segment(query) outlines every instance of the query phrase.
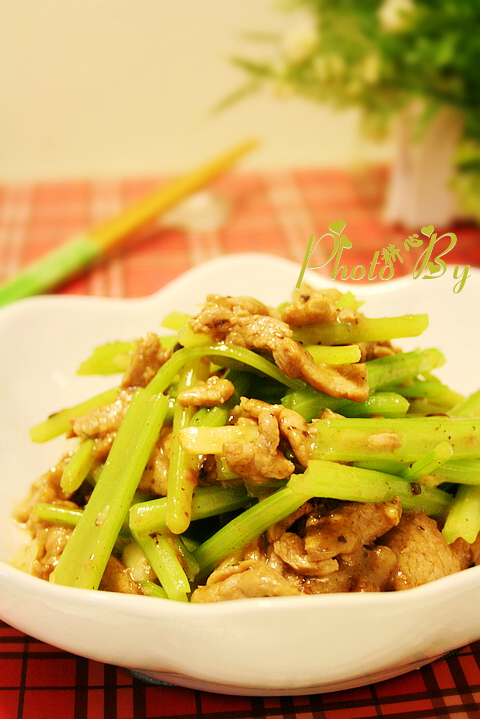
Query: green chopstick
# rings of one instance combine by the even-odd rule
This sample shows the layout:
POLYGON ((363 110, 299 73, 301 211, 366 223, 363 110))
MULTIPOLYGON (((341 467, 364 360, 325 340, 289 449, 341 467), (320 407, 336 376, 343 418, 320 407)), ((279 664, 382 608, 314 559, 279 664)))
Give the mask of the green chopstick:
POLYGON ((256 146, 256 141, 250 140, 236 146, 205 164, 159 188, 97 227, 75 236, 43 258, 31 264, 0 286, 0 307, 20 299, 40 294, 52 289, 99 258, 111 247, 120 243, 134 232, 149 224, 162 213, 202 187, 229 168, 246 153, 256 146))

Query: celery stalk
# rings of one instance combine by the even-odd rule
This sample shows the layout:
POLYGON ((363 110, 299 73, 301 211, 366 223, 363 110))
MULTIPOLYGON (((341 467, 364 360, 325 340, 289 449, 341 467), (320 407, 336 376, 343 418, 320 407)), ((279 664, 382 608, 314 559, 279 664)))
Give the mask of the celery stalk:
MULTIPOLYGON (((174 409, 172 438, 170 446, 169 456, 167 500, 167 527, 175 534, 181 534, 188 528, 190 521, 193 492, 197 483, 200 456, 189 453, 180 445, 178 434, 179 430, 188 427, 197 409, 191 405, 184 407, 177 401, 174 409)), ((204 380, 208 377, 210 363, 201 358, 199 358, 186 365, 182 372, 178 386, 178 391, 181 392, 194 386, 198 380, 204 380)))
POLYGON ((167 594, 163 588, 154 582, 146 580, 140 583, 142 590, 145 595, 157 598, 168 599, 167 594))
POLYGON ((391 416, 401 416, 400 408, 401 404, 397 399, 397 407, 388 408, 388 404, 378 408, 376 404, 379 394, 378 390, 385 391, 384 387, 397 394, 401 393, 401 389, 397 389, 400 383, 413 379, 419 374, 436 368, 442 365, 445 360, 443 354, 438 350, 434 348, 423 350, 417 350, 406 353, 399 353, 366 362, 369 388, 372 394, 365 403, 357 403, 350 400, 332 397, 309 386, 300 389, 287 391, 282 401, 285 406, 298 412, 308 421, 319 416, 324 409, 328 408, 338 413, 348 416, 370 416, 374 414, 379 414, 391 416))
POLYGON ((34 442, 43 443, 63 434, 70 429, 70 419, 86 414, 90 409, 111 403, 117 398, 117 388, 113 388, 97 395, 83 402, 50 415, 46 420, 36 425, 29 430, 30 437, 34 442))
POLYGON ((480 417, 480 389, 479 389, 462 400, 454 407, 450 410, 449 414, 452 416, 471 417, 480 417))
POLYGON ((168 407, 168 399, 161 394, 152 399, 144 389, 139 389, 134 395, 114 441, 106 462, 83 514, 65 548, 55 569, 49 579, 58 584, 91 589, 98 588, 104 569, 126 516, 139 481, 155 444, 168 407))
POLYGON ((163 393, 174 380, 176 376, 188 362, 200 357, 215 357, 227 360, 234 360, 275 379, 288 387, 295 389, 305 386, 305 383, 297 379, 293 379, 284 374, 276 365, 252 351, 245 348, 220 343, 189 347, 176 351, 172 356, 159 370, 147 387, 150 394, 163 393))
POLYGON ((442 532, 444 537, 448 544, 450 544, 460 537, 469 543, 474 543, 480 530, 480 485, 461 485, 458 489, 452 506, 445 522, 442 532))
POLYGON ((316 363, 320 363, 334 365, 340 365, 344 364, 355 363, 359 361, 361 357, 361 351, 359 346, 355 344, 332 346, 326 345, 308 345, 306 348, 313 358, 316 363))
MULTIPOLYGON (((84 513, 81 508, 66 507, 59 505, 38 502, 33 508, 34 513, 41 519, 52 524, 58 524, 75 527, 79 522, 84 513)), ((130 535, 130 531, 126 523, 123 523, 121 528, 119 534, 125 537, 130 535)))
POLYGON ((190 591, 190 584, 177 555, 174 549, 164 534, 158 532, 153 535, 134 532, 133 535, 135 539, 144 552, 163 589, 164 589, 169 599, 184 602, 189 601, 187 596, 190 591))
POLYGON ((442 482, 449 482, 461 484, 475 485, 480 484, 480 459, 462 459, 447 461, 442 465, 437 467, 433 472, 442 482))
POLYGON ((368 383, 371 390, 376 390, 382 388, 386 385, 393 383, 398 383, 414 377, 425 372, 442 366, 445 362, 445 358, 442 352, 435 348, 421 350, 415 350, 410 352, 398 353, 372 360, 367 363, 368 383))
POLYGON ((233 519, 215 534, 198 547, 194 555, 200 566, 200 576, 204 576, 211 572, 224 558, 239 551, 261 534, 270 526, 283 519, 300 507, 309 498, 308 493, 294 492, 289 487, 285 487, 272 494, 233 519))
POLYGON ((94 457, 93 453, 94 445, 94 440, 91 438, 86 438, 81 443, 69 461, 66 465, 61 477, 60 486, 63 492, 71 494, 78 489, 86 478, 93 464, 94 457))
POLYGON ((47 522, 69 526, 76 526, 83 514, 83 509, 69 508, 58 505, 54 505, 45 503, 36 503, 33 508, 34 513, 41 519, 47 522))
POLYGON ((419 480, 425 475, 433 473, 453 455, 453 447, 445 441, 438 444, 433 450, 417 460, 409 467, 400 473, 401 478, 411 481, 415 481, 419 480))
POLYGON ((471 419, 442 417, 418 417, 385 419, 381 418, 360 419, 354 418, 336 418, 319 420, 313 424, 312 429, 314 433, 313 448, 313 456, 318 459, 355 462, 370 460, 399 460, 406 463, 415 461, 420 457, 433 450, 441 442, 446 441, 452 445, 455 459, 480 458, 480 421, 471 419))
POLYGON ((376 341, 384 341, 398 338, 419 336, 428 326, 428 314, 414 314, 397 317, 385 318, 370 318, 360 317, 356 323, 337 322, 318 324, 294 329, 293 338, 306 344, 342 345, 361 342, 376 341))
POLYGON ((89 358, 83 361, 77 370, 77 374, 82 375, 88 375, 92 374, 105 375, 123 372, 127 369, 131 355, 135 347, 136 341, 117 341, 105 344, 95 348, 89 358))
POLYGON ((442 490, 425 486, 414 486, 406 480, 392 475, 337 463, 326 460, 312 460, 303 474, 291 476, 287 487, 303 496, 320 497, 349 501, 369 503, 387 502, 397 497, 401 500, 404 509, 422 509, 431 516, 440 517, 445 515, 452 503, 452 497, 442 490))
MULTIPOLYGON (((191 521, 203 519, 244 507, 251 501, 244 486, 227 487, 219 486, 211 486, 207 487, 196 487, 192 500, 191 521)), ((150 532, 163 529, 166 525, 166 516, 167 498, 158 498, 132 505, 129 511, 129 526, 132 531, 143 532, 150 532)))

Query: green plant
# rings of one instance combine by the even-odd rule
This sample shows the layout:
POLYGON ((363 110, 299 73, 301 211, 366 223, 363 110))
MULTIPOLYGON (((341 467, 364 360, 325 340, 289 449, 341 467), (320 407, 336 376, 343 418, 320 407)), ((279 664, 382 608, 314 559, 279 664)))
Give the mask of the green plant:
MULTIPOLYGON (((390 120, 403 108, 416 102, 423 108, 419 120, 419 132, 440 107, 452 107, 462 118, 464 144, 459 155, 459 168, 464 175, 463 188, 478 187, 480 168, 480 0, 288 0, 277 7, 285 12, 303 12, 303 23, 293 26, 284 36, 270 37, 270 52, 266 58, 235 57, 231 60, 247 74, 247 80, 226 102, 230 101, 269 85, 282 94, 293 94, 320 103, 328 103, 337 108, 357 107, 361 109, 364 128, 371 134, 377 136, 388 128, 390 120)), ((265 39, 251 34, 250 39, 265 39)))

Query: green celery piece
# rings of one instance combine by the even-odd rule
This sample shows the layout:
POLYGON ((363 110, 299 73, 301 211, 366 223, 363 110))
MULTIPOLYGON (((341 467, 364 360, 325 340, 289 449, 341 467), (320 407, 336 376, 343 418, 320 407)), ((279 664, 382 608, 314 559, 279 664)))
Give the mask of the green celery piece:
MULTIPOLYGON (((308 421, 318 417, 324 409, 328 408, 335 412, 349 416, 369 416, 373 414, 382 414, 382 409, 376 407, 375 392, 378 398, 379 390, 385 391, 384 386, 391 386, 393 382, 400 383, 413 378, 417 375, 442 365, 446 359, 439 350, 433 348, 424 350, 417 350, 406 353, 399 353, 367 362, 368 384, 372 393, 366 403, 359 403, 340 398, 334 398, 309 386, 296 390, 287 390, 282 401, 283 406, 298 412, 308 421), (373 408, 369 409, 373 401, 373 408)), ((398 405, 390 414, 397 417, 401 414, 398 405)))
POLYGON ((440 382, 437 378, 429 377, 429 379, 423 379, 417 378, 409 379, 405 382, 393 382, 390 384, 381 385, 384 391, 393 391, 409 398, 427 398, 435 401, 441 403, 457 404, 464 399, 462 395, 452 390, 446 385, 440 382))
POLYGON ((147 596, 158 598, 168 599, 167 594, 164 589, 154 582, 146 580, 140 583, 143 593, 147 596))
POLYGON ((413 378, 422 373, 440 367, 445 364, 445 358, 442 352, 435 348, 420 350, 415 350, 410 352, 398 353, 372 360, 366 363, 368 376, 368 383, 371 390, 378 390, 394 382, 398 383, 413 378))
POLYGON ((234 385, 235 389, 233 395, 223 404, 210 407, 200 407, 195 413, 191 421, 191 426, 202 426, 213 427, 224 426, 228 420, 232 408, 239 403, 241 396, 248 396, 247 393, 252 381, 252 377, 251 373, 247 372, 228 371, 224 377, 230 380, 234 385))
POLYGON ((450 544, 460 537, 470 544, 475 541, 480 530, 480 484, 476 485, 460 485, 457 491, 453 504, 447 517, 443 528, 442 533, 447 543, 450 544))
POLYGON ((208 407, 204 406, 199 408, 195 413, 191 421, 191 426, 198 426, 215 427, 224 426, 229 418, 230 410, 228 406, 222 405, 214 405, 216 406, 208 407))
MULTIPOLYGON (((449 544, 461 537, 469 543, 474 543, 480 530, 480 475, 479 470, 480 460, 466 459, 457 462, 457 471, 453 473, 449 464, 454 465, 454 461, 438 468, 435 474, 452 482, 452 475, 457 477, 463 483, 458 487, 452 507, 445 522, 442 532, 445 539, 449 544), (444 472, 448 473, 450 468, 450 476, 445 477, 444 472)), ((454 417, 479 418, 471 421, 480 423, 480 390, 478 390, 461 401, 450 411, 450 416, 454 417)))
MULTIPOLYGON (((191 520, 194 521, 211 517, 247 506, 251 501, 244 486, 226 487, 220 486, 196 487, 193 495, 191 520)), ((132 505, 129 511, 129 526, 132 531, 145 532, 159 531, 166 527, 166 516, 167 498, 158 498, 132 505)))
POLYGON ((360 468, 372 470, 389 474, 401 476, 402 472, 407 468, 408 464, 399 460, 394 460, 382 457, 383 458, 379 458, 360 461, 355 461, 352 465, 360 468))
MULTIPOLYGON (((84 511, 79 508, 72 508, 46 503, 36 503, 32 509, 38 517, 43 520, 55 524, 61 524, 74 527, 77 525, 83 515, 84 511)), ((130 530, 124 521, 120 530, 119 535, 126 536, 130 536, 130 530)))
POLYGON ((33 508, 34 513, 42 520, 56 524, 60 524, 68 526, 76 526, 83 515, 83 509, 69 508, 58 505, 54 505, 46 503, 36 503, 33 508))
POLYGON ((90 357, 81 363, 77 371, 77 375, 93 375, 91 374, 106 375, 124 372, 128 366, 131 354, 135 347, 136 341, 115 341, 96 347, 90 357))
MULTIPOLYGON (((191 517, 193 493, 197 483, 199 464, 200 458, 184 450, 179 441, 178 434, 179 430, 189 426, 196 410, 192 404, 184 407, 178 401, 174 408, 172 437, 169 452, 169 461, 167 479, 167 505, 166 509, 167 527, 175 534, 181 534, 188 529, 191 517)), ((194 386, 200 380, 206 380, 209 374, 210 363, 201 357, 186 364, 181 372, 178 388, 179 393, 194 386)))
POLYGON ((364 301, 359 301, 356 297, 351 291, 346 291, 348 292, 343 293, 339 299, 335 302, 335 306, 340 309, 345 308, 351 308, 349 309, 359 310, 364 303, 364 301))
POLYGON ((88 475, 93 464, 94 458, 94 442, 93 438, 86 438, 81 443, 65 467, 60 482, 60 487, 64 493, 71 494, 79 488, 88 475))
POLYGON ((152 397, 143 389, 138 389, 134 395, 111 448, 109 455, 80 520, 66 546, 49 580, 56 583, 80 588, 97 589, 109 557, 126 516, 142 474, 155 444, 168 407, 168 399, 163 395, 152 397))
POLYGON ((365 402, 355 402, 351 400, 339 398, 333 398, 310 387, 300 390, 286 393, 281 402, 284 406, 297 412, 308 422, 319 416, 323 410, 328 408, 337 413, 347 417, 369 417, 377 415, 388 417, 400 417, 406 414, 410 406, 408 400, 396 393, 390 392, 379 392, 372 394, 365 402))
POLYGON ((393 392, 378 392, 373 394, 364 402, 358 403, 346 400, 342 401, 345 403, 339 405, 335 411, 347 417, 370 417, 380 415, 387 418, 405 416, 409 408, 409 402, 405 398, 398 394, 393 392))
POLYGON ((293 379, 284 374, 275 364, 248 349, 220 343, 221 344, 204 344, 181 349, 174 353, 170 358, 160 369, 148 385, 147 390, 152 394, 163 393, 174 380, 176 376, 188 362, 200 357, 214 357, 226 360, 234 360, 275 379, 286 386, 295 389, 304 387, 305 383, 297 379, 293 379))
POLYGON ((44 421, 36 425, 29 430, 30 437, 34 442, 41 443, 48 441, 67 432, 70 428, 70 419, 86 414, 90 409, 108 404, 115 400, 118 392, 117 388, 113 388, 97 395, 79 404, 59 411, 51 415, 44 421))
POLYGON ((310 497, 306 494, 294 492, 288 487, 284 487, 264 499, 237 516, 195 550, 194 555, 200 566, 199 578, 206 576, 226 557, 239 551, 261 534, 272 525, 286 517, 297 509, 310 497))
POLYGON ((192 552, 188 548, 185 543, 182 536, 176 535, 170 533, 169 539, 180 561, 189 582, 193 582, 199 571, 199 566, 197 561, 194 557, 192 552))
POLYGON ((453 454, 453 449, 450 443, 443 441, 438 444, 433 450, 414 462, 407 468, 401 471, 400 476, 409 481, 415 481, 419 480, 426 475, 433 473, 443 464, 451 458, 453 454))
POLYGON ((193 318, 189 314, 173 311, 163 318, 161 325, 167 329, 176 331, 180 329, 193 318))
POLYGON ((303 475, 292 475, 289 481, 287 487, 303 496, 327 498, 367 503, 380 503, 390 501, 397 497, 401 500, 404 510, 423 509, 429 516, 444 517, 452 503, 452 496, 439 489, 421 485, 412 485, 409 481, 389 474, 342 464, 325 460, 311 460, 303 475))
POLYGON ((413 417, 386 419, 382 418, 359 419, 355 418, 337 418, 317 420, 312 427, 314 434, 312 449, 314 458, 338 461, 361 462, 372 460, 398 460, 405 463, 413 462, 435 448, 440 442, 447 441, 452 445, 455 459, 480 458, 480 421, 464 418, 441 417, 413 417))
POLYGON ((474 417, 480 417, 480 389, 479 389, 460 401, 456 406, 451 409, 449 413, 451 416, 474 417))
POLYGON ((398 317, 384 318, 359 318, 356 323, 336 322, 319 324, 297 328, 293 332, 293 338, 307 345, 315 344, 334 345, 341 345, 372 341, 384 341, 398 338, 415 337, 423 333, 428 326, 428 314, 411 314, 398 317))
POLYGON ((409 417, 425 417, 437 415, 447 415, 453 404, 449 402, 447 403, 439 402, 425 398, 409 398, 409 409, 407 413, 409 417))
POLYGON ((443 482, 449 482, 461 484, 472 485, 480 484, 480 459, 462 459, 447 461, 442 465, 437 467, 432 473, 443 482))
POLYGON ((164 534, 159 532, 153 534, 133 532, 133 536, 146 555, 149 562, 168 598, 172 600, 187 602, 190 589, 190 584, 177 555, 174 549, 164 534))
MULTIPOLYGON (((480 484, 480 459, 448 459, 440 464, 436 454, 437 447, 433 451, 428 453, 423 457, 411 464, 412 468, 416 467, 420 470, 422 466, 421 477, 427 474, 435 476, 437 486, 444 483, 463 484, 475 485, 480 484), (432 458, 432 463, 430 466, 430 471, 426 472, 423 463, 427 461, 427 458, 432 458), (436 465, 434 467, 433 457, 435 456, 436 465)), ((386 457, 355 462, 355 466, 401 476, 405 473, 408 468, 408 463, 397 460, 392 460, 386 457)))
POLYGON ((316 363, 335 365, 339 365, 359 362, 362 354, 359 346, 355 344, 349 344, 347 345, 307 345, 306 348, 316 363))

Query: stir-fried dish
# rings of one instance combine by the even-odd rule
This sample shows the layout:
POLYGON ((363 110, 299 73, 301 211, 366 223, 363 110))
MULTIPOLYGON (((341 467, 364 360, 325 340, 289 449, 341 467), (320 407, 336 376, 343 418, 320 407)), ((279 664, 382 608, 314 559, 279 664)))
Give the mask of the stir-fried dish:
POLYGON ((48 581, 68 586, 149 595, 182 601, 208 602, 250 597, 305 595, 322 593, 395 591, 412 588, 480 563, 480 391, 465 398, 443 383, 434 373, 446 360, 436 347, 403 352, 391 343, 399 338, 420 336, 429 323, 425 314, 383 318, 366 318, 353 293, 301 287, 288 302, 274 309, 253 298, 210 295, 196 317, 173 313, 162 324, 171 332, 163 337, 153 332, 130 342, 113 342, 97 348, 78 370, 80 374, 118 374, 117 386, 74 407, 61 410, 30 430, 33 441, 43 442, 65 433, 70 449, 32 487, 29 497, 18 507, 15 519, 26 527, 32 537, 13 559, 15 566, 48 581))

